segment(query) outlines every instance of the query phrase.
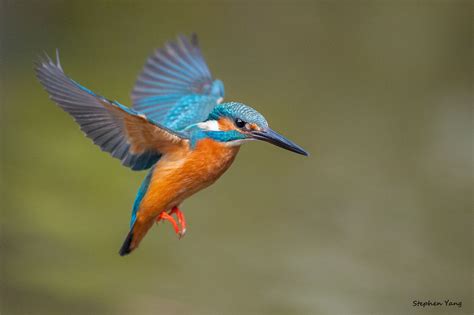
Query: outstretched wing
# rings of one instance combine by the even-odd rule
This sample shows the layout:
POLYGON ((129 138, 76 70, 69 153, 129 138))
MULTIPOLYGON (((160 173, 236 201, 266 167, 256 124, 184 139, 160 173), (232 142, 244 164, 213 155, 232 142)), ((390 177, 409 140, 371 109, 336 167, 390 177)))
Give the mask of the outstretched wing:
POLYGON ((213 80, 199 47, 196 34, 192 34, 190 38, 181 35, 174 41, 169 42, 162 48, 156 50, 154 54, 149 57, 141 73, 138 78, 131 95, 133 103, 133 109, 170 128, 177 130, 181 129, 190 124, 199 122, 205 119, 215 106, 222 101, 224 94, 224 88, 221 80, 213 80), (181 114, 176 115, 177 111, 181 114))
POLYGON ((162 154, 179 145, 186 137, 180 133, 174 132, 133 111, 115 101, 111 101, 89 90, 71 79, 64 73, 57 57, 56 64, 46 55, 46 59, 39 62, 36 68, 37 77, 49 94, 51 99, 72 116, 86 135, 104 151, 108 152, 114 157, 121 160, 122 164, 134 170, 143 170, 149 168, 158 161, 162 154))

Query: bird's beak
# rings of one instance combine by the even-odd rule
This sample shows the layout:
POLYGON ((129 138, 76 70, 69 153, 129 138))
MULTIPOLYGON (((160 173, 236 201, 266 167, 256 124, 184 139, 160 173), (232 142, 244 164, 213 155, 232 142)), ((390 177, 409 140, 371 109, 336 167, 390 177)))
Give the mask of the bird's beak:
POLYGON ((292 142, 276 132, 269 128, 259 131, 252 131, 252 135, 254 139, 265 141, 285 149, 305 156, 309 155, 305 150, 296 144, 292 142))

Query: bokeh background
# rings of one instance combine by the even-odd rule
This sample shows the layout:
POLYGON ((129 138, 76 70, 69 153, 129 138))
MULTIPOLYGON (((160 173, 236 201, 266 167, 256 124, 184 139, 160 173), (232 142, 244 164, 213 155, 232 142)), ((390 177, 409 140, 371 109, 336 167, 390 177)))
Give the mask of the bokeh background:
POLYGON ((321 1, 317 2, 225 1, 178 2, 168 1, 1 1, 1 189, 1 314, 447 314, 473 313, 472 294, 472 3, 468 1, 321 1), (119 257, 117 252, 127 232, 131 205, 144 173, 132 172, 93 145, 66 114, 50 101, 33 74, 33 63, 39 54, 60 48, 64 70, 80 83, 101 94, 130 106, 129 95, 136 77, 151 51, 179 33, 189 34, 194 31, 200 35, 202 49, 213 74, 225 82, 227 100, 238 100, 253 106, 267 117, 272 126, 312 153, 308 159, 262 143, 250 143, 243 148, 233 166, 218 183, 183 204, 189 224, 188 234, 179 242, 168 223, 153 228, 134 255, 119 257), (462 301, 462 307, 412 307, 412 300, 443 300, 462 301))

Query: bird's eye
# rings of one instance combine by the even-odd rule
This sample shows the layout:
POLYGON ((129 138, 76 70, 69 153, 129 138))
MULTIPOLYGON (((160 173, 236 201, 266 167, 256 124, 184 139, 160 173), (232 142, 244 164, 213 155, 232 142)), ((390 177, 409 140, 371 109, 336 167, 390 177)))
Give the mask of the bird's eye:
POLYGON ((243 128, 246 124, 246 122, 238 118, 236 119, 235 120, 235 125, 239 128, 243 128))

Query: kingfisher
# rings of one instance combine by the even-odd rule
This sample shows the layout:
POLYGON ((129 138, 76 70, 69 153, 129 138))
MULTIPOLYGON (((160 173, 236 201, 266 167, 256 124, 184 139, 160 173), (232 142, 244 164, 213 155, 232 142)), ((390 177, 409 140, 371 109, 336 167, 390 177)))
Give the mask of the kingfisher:
POLYGON ((67 76, 63 70, 57 49, 55 62, 46 53, 36 64, 36 75, 51 99, 61 108, 72 116, 86 136, 91 139, 103 151, 120 160, 123 165, 135 171, 148 170, 133 203, 129 231, 119 251, 120 256, 127 255, 137 248, 144 237, 155 222, 169 221, 180 239, 186 232, 186 222, 184 214, 179 208, 182 202, 190 196, 214 183, 231 165, 243 143, 254 140, 261 140, 302 155, 309 155, 304 149, 271 129, 263 115, 247 105, 237 102, 223 102, 224 88, 223 82, 212 77, 199 46, 196 34, 189 36, 180 35, 157 50, 148 58, 131 93, 132 107, 126 107, 117 101, 106 98, 90 90, 67 76))

